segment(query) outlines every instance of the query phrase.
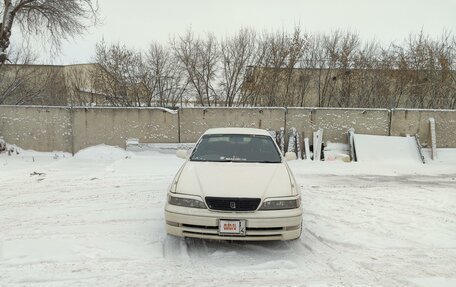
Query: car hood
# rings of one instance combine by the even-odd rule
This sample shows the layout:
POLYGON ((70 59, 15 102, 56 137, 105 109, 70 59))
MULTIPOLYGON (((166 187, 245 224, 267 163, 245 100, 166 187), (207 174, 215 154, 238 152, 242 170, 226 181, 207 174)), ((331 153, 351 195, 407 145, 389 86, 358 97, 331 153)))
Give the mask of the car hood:
POLYGON ((271 164, 273 163, 240 163, 224 162, 220 163, 216 162, 197 162, 187 161, 184 166, 177 180, 176 191, 178 193, 199 195, 203 197, 209 196, 218 197, 239 197, 262 198, 288 196, 295 195, 295 189, 293 188, 288 169, 285 163, 271 164))

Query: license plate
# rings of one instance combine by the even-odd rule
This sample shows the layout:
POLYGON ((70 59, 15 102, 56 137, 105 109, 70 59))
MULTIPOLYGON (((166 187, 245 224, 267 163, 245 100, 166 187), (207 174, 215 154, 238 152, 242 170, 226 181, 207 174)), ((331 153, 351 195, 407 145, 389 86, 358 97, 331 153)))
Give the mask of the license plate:
POLYGON ((244 236, 246 228, 245 227, 245 220, 219 220, 219 234, 224 235, 235 235, 244 236))

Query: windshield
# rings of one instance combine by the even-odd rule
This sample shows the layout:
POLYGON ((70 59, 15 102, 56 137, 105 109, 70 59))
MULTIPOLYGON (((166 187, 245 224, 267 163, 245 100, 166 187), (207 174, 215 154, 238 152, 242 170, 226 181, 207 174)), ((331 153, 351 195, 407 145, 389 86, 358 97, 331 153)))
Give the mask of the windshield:
POLYGON ((214 134, 212 135, 204 135, 196 147, 191 156, 190 160, 193 161, 229 162, 247 162, 270 163, 281 163, 281 157, 279 152, 271 137, 260 135, 234 134, 214 134))

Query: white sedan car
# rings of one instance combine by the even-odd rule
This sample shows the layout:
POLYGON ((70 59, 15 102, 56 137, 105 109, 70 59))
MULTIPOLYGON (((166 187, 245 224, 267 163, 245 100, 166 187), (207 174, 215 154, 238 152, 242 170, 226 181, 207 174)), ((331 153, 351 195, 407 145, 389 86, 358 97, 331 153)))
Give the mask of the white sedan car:
POLYGON ((289 240, 299 238, 301 232, 302 218, 301 197, 299 188, 285 160, 295 159, 295 154, 289 152, 283 158, 276 143, 266 130, 246 128, 219 128, 207 130, 198 141, 190 156, 183 149, 177 152, 178 156, 186 159, 169 188, 165 210, 166 228, 168 234, 183 237, 192 237, 208 239, 235 240, 289 240))

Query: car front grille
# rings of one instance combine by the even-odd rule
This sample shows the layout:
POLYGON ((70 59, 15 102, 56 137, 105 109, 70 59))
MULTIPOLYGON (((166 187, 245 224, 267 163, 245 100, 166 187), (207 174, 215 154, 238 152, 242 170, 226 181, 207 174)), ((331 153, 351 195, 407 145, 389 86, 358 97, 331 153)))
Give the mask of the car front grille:
POLYGON ((183 233, 185 237, 191 237, 211 239, 230 240, 259 240, 257 241, 266 240, 281 240, 284 233, 288 230, 295 230, 300 228, 300 226, 282 227, 257 227, 259 228, 251 227, 246 227, 246 232, 245 236, 225 235, 219 234, 218 230, 218 226, 202 226, 198 225, 182 224, 181 227, 183 229, 183 233))
POLYGON ((234 198, 212 197, 206 197, 205 199, 209 209, 225 211, 253 211, 257 209, 261 201, 261 198, 234 198))

